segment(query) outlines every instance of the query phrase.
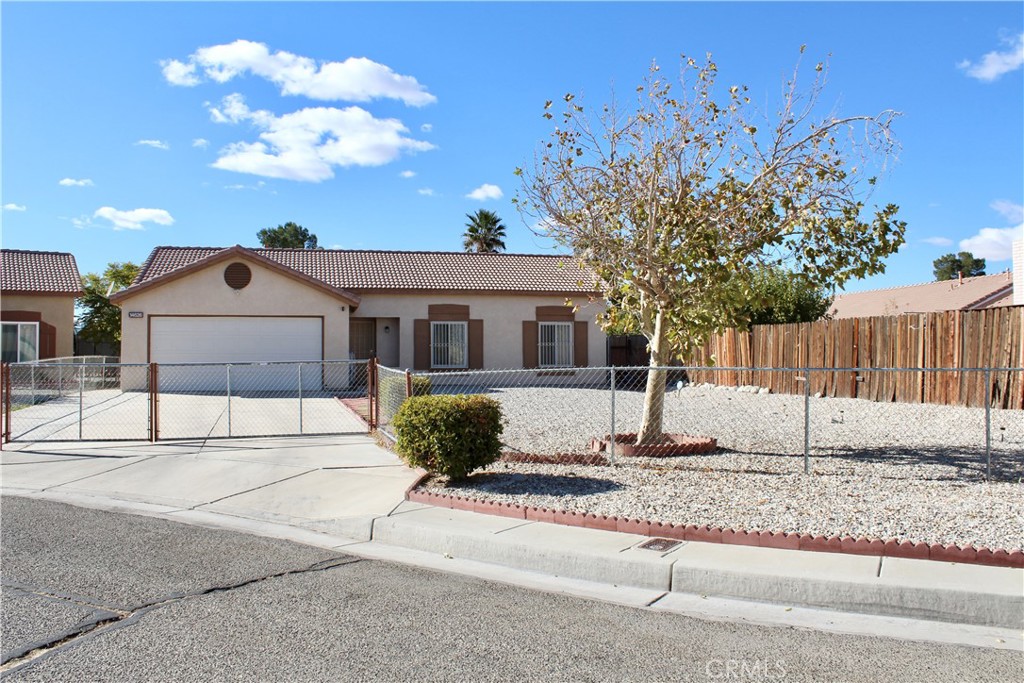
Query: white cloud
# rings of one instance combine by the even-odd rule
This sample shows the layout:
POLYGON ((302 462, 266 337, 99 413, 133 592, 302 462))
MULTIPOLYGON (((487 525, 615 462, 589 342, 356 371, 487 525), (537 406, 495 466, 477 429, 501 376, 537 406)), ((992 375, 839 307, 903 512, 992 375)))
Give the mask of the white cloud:
POLYGON ((407 178, 406 179, 415 177, 416 173, 414 171, 408 170, 404 170, 406 171, 402 171, 399 175, 403 178, 407 178))
POLYGON ((468 198, 480 201, 501 199, 503 197, 503 193, 499 186, 485 183, 465 196, 468 198))
POLYGON ((982 228, 976 235, 960 241, 959 245, 961 250, 971 252, 974 256, 993 261, 1003 261, 1012 259, 1012 241, 1024 237, 1024 223, 1015 227, 1003 228, 982 228))
POLYGON ((170 148, 169 144, 165 142, 160 140, 150 139, 141 139, 134 144, 137 146, 147 146, 163 150, 167 150, 170 148))
POLYGON ((144 223, 154 223, 160 225, 170 225, 174 223, 174 219, 166 210, 158 209, 142 208, 124 211, 107 206, 99 208, 94 212, 93 217, 107 219, 113 224, 114 230, 144 230, 144 223))
POLYGON ((189 87, 197 85, 200 81, 196 73, 196 66, 194 63, 186 64, 176 60, 163 60, 160 62, 162 69, 163 75, 168 82, 173 85, 189 87))
POLYGON ((219 83, 224 83, 248 73, 261 77, 279 86, 282 95, 300 95, 319 100, 336 100, 354 102, 364 102, 383 98, 398 99, 408 105, 421 106, 436 102, 436 97, 428 92, 414 77, 397 74, 387 66, 362 57, 351 57, 342 62, 318 62, 314 59, 283 51, 271 53, 266 44, 245 40, 237 40, 231 43, 199 48, 184 62, 176 60, 163 60, 161 64, 165 79, 173 85, 194 86, 202 80, 198 74, 200 70, 208 78, 219 83))
POLYGON ((3 210, 8 211, 12 211, 23 212, 27 210, 26 206, 13 203, 8 203, 3 205, 3 210))
POLYGON ((1010 223, 1017 223, 1024 222, 1024 205, 1019 204, 1006 200, 996 200, 990 204, 990 207, 1000 214, 1010 223))
POLYGON ((954 243, 951 239, 943 237, 929 237, 921 240, 923 242, 932 245, 942 247, 946 247, 951 245, 954 243))
POLYGON ((278 117, 266 110, 250 110, 240 94, 232 94, 223 99, 220 107, 209 107, 212 120, 219 123, 239 123, 246 120, 262 131, 257 142, 236 142, 222 149, 218 158, 212 165, 217 168, 268 177, 310 182, 318 182, 334 177, 333 167, 366 166, 380 166, 395 160, 404 152, 426 151, 435 148, 432 144, 406 137, 408 130, 398 119, 378 119, 362 108, 353 106, 342 109, 323 107, 308 108, 278 117))
POLYGON ((958 68, 966 72, 967 76, 986 82, 993 82, 1003 75, 1020 69, 1024 63, 1024 32, 1013 37, 1004 39, 1001 42, 1008 47, 1003 51, 994 51, 987 53, 976 63, 969 60, 964 60, 957 64, 958 68))
POLYGON ((420 130, 423 132, 431 132, 433 129, 433 125, 429 123, 425 123, 420 126, 420 130))
POLYGON ((192 141, 192 147, 204 149, 210 145, 209 140, 202 138, 197 138, 192 141))
POLYGON ((94 184, 92 180, 87 178, 83 179, 63 178, 57 183, 61 186, 70 187, 80 187, 93 186, 94 184))
POLYGON ((432 188, 422 188, 417 190, 418 194, 425 196, 433 196, 436 194, 432 188))

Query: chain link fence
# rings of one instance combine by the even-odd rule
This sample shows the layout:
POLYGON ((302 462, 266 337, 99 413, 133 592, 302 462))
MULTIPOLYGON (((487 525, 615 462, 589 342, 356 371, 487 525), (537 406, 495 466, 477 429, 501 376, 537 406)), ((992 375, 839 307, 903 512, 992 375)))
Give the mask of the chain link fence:
MULTIPOLYGON (((871 461, 928 466, 943 478, 984 477, 1006 481, 1024 478, 1024 396, 1006 396, 1007 378, 1022 379, 1023 368, 955 369, 913 369, 919 375, 949 372, 983 390, 989 399, 984 408, 827 397, 820 391, 827 374, 850 373, 851 381, 883 383, 904 370, 851 368, 832 369, 742 368, 743 372, 762 371, 784 375, 802 393, 776 394, 763 387, 735 383, 737 368, 677 367, 654 368, 642 367, 495 370, 409 373, 381 366, 378 428, 393 439, 390 422, 414 382, 433 394, 484 394, 500 402, 505 420, 503 439, 505 460, 610 463, 629 461, 655 466, 664 459, 627 457, 643 424, 645 402, 663 415, 662 434, 679 436, 663 437, 659 445, 702 453, 703 437, 714 440, 715 453, 747 454, 752 468, 768 456, 774 470, 782 457, 790 470, 812 473, 815 462, 827 457, 831 468, 871 461)), ((664 455, 668 452, 634 450, 635 455, 664 455)))
POLYGON ((367 403, 367 361, 328 361, 221 364, 113 364, 103 361, 95 363, 17 363, 4 367, 3 435, 5 441, 148 440, 260 436, 314 435, 368 432, 368 425, 359 413, 367 403))

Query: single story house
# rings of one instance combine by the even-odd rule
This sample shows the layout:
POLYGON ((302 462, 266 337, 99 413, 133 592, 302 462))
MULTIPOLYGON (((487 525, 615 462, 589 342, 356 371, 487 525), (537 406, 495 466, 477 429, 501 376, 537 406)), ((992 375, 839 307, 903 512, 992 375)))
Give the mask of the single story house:
POLYGON ((3 329, 0 347, 3 362, 24 362, 50 358, 72 356, 74 351, 75 298, 82 294, 81 278, 73 255, 69 253, 5 249, 0 251, 0 323, 3 329))
POLYGON ((560 368, 604 365, 607 341, 594 319, 604 310, 592 272, 582 269, 571 257, 497 253, 279 249, 235 247, 224 248, 158 247, 151 252, 132 285, 110 297, 122 310, 122 363, 154 363, 297 361, 377 358, 383 365, 420 370, 495 368, 560 368))
POLYGON ((908 313, 923 313, 961 310, 965 311, 1012 305, 1014 296, 1013 275, 1008 271, 1001 273, 926 283, 837 295, 834 300, 830 312, 834 319, 882 316, 895 316, 908 313))

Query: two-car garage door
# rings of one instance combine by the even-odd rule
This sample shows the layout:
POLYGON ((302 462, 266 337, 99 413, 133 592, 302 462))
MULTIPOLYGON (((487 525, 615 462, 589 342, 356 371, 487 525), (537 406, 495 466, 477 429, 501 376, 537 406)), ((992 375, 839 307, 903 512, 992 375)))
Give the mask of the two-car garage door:
MULTIPOLYGON (((223 364, 247 364, 277 361, 320 361, 323 357, 323 318, 317 317, 156 316, 150 318, 150 360, 158 364, 199 363, 214 363, 220 366, 162 367, 160 371, 160 388, 164 391, 226 391, 229 380, 233 391, 297 391, 299 380, 297 365, 240 365, 231 369, 230 378, 223 364)), ((303 367, 302 380, 303 390, 316 390, 322 386, 320 367, 303 367)))

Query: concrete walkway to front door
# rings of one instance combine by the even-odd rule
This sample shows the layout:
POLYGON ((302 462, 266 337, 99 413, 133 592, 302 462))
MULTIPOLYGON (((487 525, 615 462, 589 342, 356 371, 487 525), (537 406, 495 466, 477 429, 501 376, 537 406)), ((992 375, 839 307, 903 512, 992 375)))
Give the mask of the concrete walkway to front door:
POLYGON ((6 444, 0 458, 0 480, 4 491, 18 495, 45 494, 48 499, 86 502, 90 499, 124 501, 150 507, 155 514, 210 512, 267 522, 276 522, 363 541, 370 539, 373 519, 388 514, 403 502, 405 491, 420 475, 365 435, 180 441, 155 443, 54 443, 6 444))

